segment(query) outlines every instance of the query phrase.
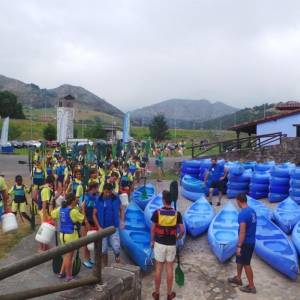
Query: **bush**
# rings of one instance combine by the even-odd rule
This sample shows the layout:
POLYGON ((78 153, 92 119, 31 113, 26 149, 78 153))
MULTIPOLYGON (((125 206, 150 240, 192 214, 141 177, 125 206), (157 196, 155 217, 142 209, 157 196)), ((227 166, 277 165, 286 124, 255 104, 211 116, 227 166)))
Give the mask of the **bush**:
POLYGON ((57 136, 57 130, 55 126, 51 124, 48 123, 46 127, 45 127, 43 131, 43 135, 45 139, 45 140, 50 141, 56 140, 57 136))

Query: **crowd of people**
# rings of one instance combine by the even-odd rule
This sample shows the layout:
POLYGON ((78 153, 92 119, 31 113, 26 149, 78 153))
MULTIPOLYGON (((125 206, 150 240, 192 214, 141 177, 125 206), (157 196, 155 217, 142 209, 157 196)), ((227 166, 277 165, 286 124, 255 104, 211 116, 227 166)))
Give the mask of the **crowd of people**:
MULTIPOLYGON (((33 157, 32 180, 32 185, 28 187, 23 182, 22 176, 17 175, 13 186, 8 188, 3 177, 0 176, 0 214, 11 212, 32 223, 34 214, 39 215, 41 223, 50 222, 56 226, 61 244, 69 243, 86 235, 91 230, 101 230, 111 226, 116 228, 115 233, 103 239, 102 244, 102 261, 104 267, 108 265, 108 249, 110 244, 113 251, 116 262, 120 262, 120 244, 119 229, 124 228, 124 213, 128 202, 120 199, 119 194, 130 195, 136 185, 146 176, 149 160, 144 152, 134 153, 127 155, 122 154, 116 161, 109 156, 104 162, 94 160, 93 164, 87 165, 85 161, 86 157, 84 150, 79 151, 75 161, 68 156, 62 155, 61 150, 58 146, 53 152, 49 151, 43 154, 37 149, 33 157), (32 194, 31 216, 27 210, 28 194, 32 194)), ((168 300, 174 299, 176 295, 173 289, 173 272, 176 253, 176 241, 182 237, 184 233, 182 215, 172 207, 170 191, 162 191, 163 207, 154 212, 152 217, 151 240, 151 246, 154 250, 154 257, 156 262, 155 279, 155 289, 152 295, 154 299, 160 299, 160 287, 163 268, 166 266, 168 300)), ((256 216, 254 210, 247 206, 247 197, 240 194, 237 198, 237 204, 241 210, 239 217, 239 241, 237 247, 237 276, 228 279, 231 284, 242 285, 241 274, 245 270, 249 283, 242 291, 252 293, 256 292, 253 280, 253 274, 250 263, 255 244, 256 216)), ((228 171, 213 158, 212 163, 205 176, 205 180, 209 188, 209 200, 212 205, 212 193, 216 187, 219 191, 217 206, 221 204, 221 200, 228 171)), ((72 264, 74 251, 64 255, 58 278, 63 278, 68 282, 72 280, 72 264)), ((93 268, 93 261, 87 247, 83 247, 83 265, 87 268, 93 268)), ((160 147, 155 148, 155 163, 157 168, 163 172, 163 155, 160 147)), ((49 249, 49 245, 38 243, 38 251, 45 251, 49 249)))

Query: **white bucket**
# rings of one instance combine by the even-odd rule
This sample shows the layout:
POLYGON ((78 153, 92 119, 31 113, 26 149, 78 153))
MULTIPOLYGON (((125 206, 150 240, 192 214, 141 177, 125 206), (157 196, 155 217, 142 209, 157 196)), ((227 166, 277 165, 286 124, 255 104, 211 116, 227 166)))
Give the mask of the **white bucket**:
MULTIPOLYGON (((89 251, 94 251, 94 242, 89 244, 88 243, 87 247, 89 251)), ((95 230, 91 230, 87 232, 87 237, 89 235, 98 232, 95 230)))
POLYGON ((122 204, 122 206, 127 207, 129 205, 128 194, 124 193, 123 192, 120 196, 120 200, 122 204))
POLYGON ((1 218, 2 220, 2 229, 4 233, 6 233, 17 230, 18 228, 18 224, 16 218, 16 216, 12 213, 5 213, 7 214, 3 214, 1 218))
POLYGON ((35 237, 35 240, 43 244, 50 245, 55 236, 56 228, 51 224, 45 222, 43 223, 42 223, 35 237))

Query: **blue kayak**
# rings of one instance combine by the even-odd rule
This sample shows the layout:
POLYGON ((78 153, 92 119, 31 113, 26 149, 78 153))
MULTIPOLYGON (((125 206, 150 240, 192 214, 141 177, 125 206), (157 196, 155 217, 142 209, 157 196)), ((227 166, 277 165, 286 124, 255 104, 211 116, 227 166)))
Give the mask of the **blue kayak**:
POLYGON ((208 230, 208 241, 210 245, 212 250, 220 262, 224 262, 229 259, 233 256, 236 250, 236 246, 238 242, 238 212, 235 206, 229 201, 214 218, 211 223, 208 230))
POLYGON ((135 189, 132 194, 131 199, 136 202, 137 205, 143 210, 144 210, 146 206, 153 197, 154 197, 155 193, 155 188, 153 184, 146 184, 145 186, 141 186, 135 189))
POLYGON ((204 196, 200 198, 188 208, 186 212, 184 213, 183 218, 186 225, 187 231, 192 237, 196 237, 207 231, 208 228, 214 216, 214 211, 212 207, 208 202, 204 196))
POLYGON ((197 179, 189 175, 185 175, 182 179, 181 184, 183 188, 187 191, 198 193, 205 193, 206 191, 206 186, 204 182, 197 179))
POLYGON ((263 216, 258 216, 257 220, 256 243, 255 250, 256 254, 272 267, 290 278, 295 280, 297 278, 298 268, 298 258, 297 253, 294 246, 283 231, 279 227, 263 216))
POLYGON ((273 218, 275 222, 286 234, 290 234, 296 224, 300 219, 300 208, 296 202, 289 197, 287 199, 280 203, 278 205, 273 214, 273 218))
POLYGON ((294 227, 293 231, 292 232, 292 236, 291 234, 292 241, 299 255, 300 255, 300 220, 294 227))
POLYGON ((131 258, 134 262, 144 270, 146 270, 150 268, 148 261, 151 256, 151 247, 150 243, 151 239, 149 230, 146 226, 143 212, 135 202, 131 202, 127 208, 125 214, 125 225, 124 229, 120 230, 120 238, 122 246, 126 252, 131 258))
POLYGON ((204 195, 206 193, 203 193, 187 191, 185 188, 181 187, 181 195, 185 198, 191 201, 196 201, 204 195))
POLYGON ((251 197, 247 196, 247 203, 249 207, 250 207, 255 211, 257 216, 263 216, 268 219, 271 220, 272 216, 272 212, 270 208, 266 206, 263 202, 257 200, 251 197))

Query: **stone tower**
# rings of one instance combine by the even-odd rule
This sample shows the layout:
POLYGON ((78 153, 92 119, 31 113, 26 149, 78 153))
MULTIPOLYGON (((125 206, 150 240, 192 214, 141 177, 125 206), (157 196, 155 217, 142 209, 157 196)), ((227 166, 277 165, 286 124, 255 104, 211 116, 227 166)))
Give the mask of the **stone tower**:
POLYGON ((60 143, 66 143, 68 139, 73 138, 74 128, 74 103, 75 99, 72 95, 68 95, 63 98, 60 98, 58 102, 57 111, 57 141, 60 143))

